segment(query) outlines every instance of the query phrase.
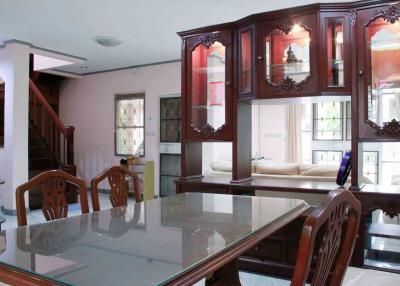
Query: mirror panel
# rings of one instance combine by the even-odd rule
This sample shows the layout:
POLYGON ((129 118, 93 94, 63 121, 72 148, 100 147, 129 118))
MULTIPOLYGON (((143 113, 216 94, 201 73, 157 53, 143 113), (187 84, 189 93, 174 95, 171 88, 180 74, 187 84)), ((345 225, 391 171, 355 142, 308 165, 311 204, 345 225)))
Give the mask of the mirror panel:
POLYGON ((212 127, 215 131, 225 125, 225 107, 226 103, 225 92, 226 67, 225 60, 225 46, 216 40, 211 46, 198 45, 192 52, 192 105, 191 124, 194 129, 200 131, 208 127, 212 127))
POLYGON ((294 82, 299 83, 305 80, 310 74, 310 33, 303 27, 299 25, 295 25, 289 30, 275 29, 269 36, 265 37, 265 52, 266 72, 265 77, 268 82, 276 85, 288 78, 292 79, 294 82))
POLYGON ((384 127, 389 122, 393 120, 400 121, 400 22, 392 24, 379 17, 370 23, 366 29, 367 46, 369 50, 370 70, 368 81, 368 119, 380 127, 384 127))

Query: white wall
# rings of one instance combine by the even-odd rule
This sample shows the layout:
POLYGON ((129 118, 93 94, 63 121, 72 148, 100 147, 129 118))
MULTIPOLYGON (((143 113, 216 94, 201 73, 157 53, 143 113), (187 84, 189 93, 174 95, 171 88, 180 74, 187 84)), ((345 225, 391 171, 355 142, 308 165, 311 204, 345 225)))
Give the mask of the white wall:
MULTIPOLYGON (((114 95, 120 93, 145 93, 145 160, 153 160, 157 163, 157 128, 158 96, 180 93, 181 87, 180 61, 174 63, 164 64, 85 76, 79 79, 68 79, 60 88, 60 117, 64 123, 75 127, 75 161, 77 165, 77 175, 84 178, 89 183, 92 178, 109 166, 119 164, 120 157, 114 156, 114 95)), ((156 177, 155 187, 158 192, 158 182, 156 177)))
POLYGON ((259 104, 261 105, 254 104, 252 107, 252 153, 253 157, 257 153, 261 156, 274 161, 281 162, 285 162, 287 133, 286 126, 286 105, 267 105, 259 104))
POLYGON ((16 208, 15 191, 17 187, 28 180, 28 106, 29 100, 28 91, 29 69, 29 57, 30 47, 22 44, 12 43, 0 49, 0 77, 5 81, 5 97, 4 120, 4 148, 0 148, 0 179, 4 180, 5 184, 0 186, 1 204, 7 211, 14 211, 16 208))

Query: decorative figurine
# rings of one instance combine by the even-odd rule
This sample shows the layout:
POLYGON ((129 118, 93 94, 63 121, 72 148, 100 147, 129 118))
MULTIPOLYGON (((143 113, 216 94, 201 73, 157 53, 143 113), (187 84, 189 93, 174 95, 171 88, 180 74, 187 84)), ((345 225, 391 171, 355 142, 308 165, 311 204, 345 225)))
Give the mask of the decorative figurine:
POLYGON ((296 57, 295 53, 293 51, 291 46, 289 45, 287 53, 286 62, 287 63, 295 63, 302 62, 302 60, 298 60, 296 57))

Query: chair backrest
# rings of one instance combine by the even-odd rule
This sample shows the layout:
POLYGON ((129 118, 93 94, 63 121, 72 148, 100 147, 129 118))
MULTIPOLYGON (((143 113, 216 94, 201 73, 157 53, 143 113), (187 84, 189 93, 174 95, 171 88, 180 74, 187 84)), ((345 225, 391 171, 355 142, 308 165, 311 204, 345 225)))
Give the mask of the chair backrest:
POLYGON ((18 225, 22 226, 27 224, 24 193, 33 189, 39 187, 43 196, 42 209, 44 215, 47 221, 68 217, 68 205, 65 194, 66 187, 66 183, 69 183, 78 187, 79 194, 82 213, 89 213, 89 208, 86 187, 85 181, 80 179, 60 170, 52 170, 50 171, 42 172, 27 182, 16 188, 16 201, 18 225))
POLYGON ((312 277, 311 285, 316 286, 329 285, 334 286, 341 285, 342 281, 350 260, 354 248, 360 220, 361 212, 361 204, 353 195, 350 191, 342 189, 331 191, 318 208, 316 208, 306 220, 302 230, 296 264, 292 281, 290 286, 296 286, 305 285, 309 272, 311 263, 315 264, 315 271, 312 277), (314 254, 314 245, 318 234, 322 235, 322 241, 317 253, 314 254))
POLYGON ((93 211, 100 211, 100 206, 98 194, 98 186, 100 182, 107 178, 110 186, 111 187, 110 200, 113 207, 118 207, 122 206, 127 205, 128 193, 128 185, 126 180, 126 176, 132 177, 133 181, 133 187, 134 195, 136 202, 141 202, 142 200, 139 188, 139 178, 137 174, 129 170, 125 167, 121 166, 112 166, 104 171, 99 175, 91 180, 91 192, 93 208, 93 211))

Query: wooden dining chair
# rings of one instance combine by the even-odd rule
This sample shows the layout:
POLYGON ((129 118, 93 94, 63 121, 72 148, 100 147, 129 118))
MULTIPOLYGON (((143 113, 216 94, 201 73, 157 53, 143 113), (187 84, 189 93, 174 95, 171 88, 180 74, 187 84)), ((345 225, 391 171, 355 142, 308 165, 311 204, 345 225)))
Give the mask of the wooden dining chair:
POLYGON ((139 178, 137 174, 129 170, 125 167, 121 166, 112 166, 104 171, 99 175, 91 180, 91 193, 92 199, 93 211, 100 211, 100 206, 98 192, 98 186, 101 182, 107 178, 111 189, 110 196, 110 200, 113 207, 118 207, 122 206, 127 205, 128 195, 128 185, 126 180, 126 176, 133 178, 133 187, 134 195, 136 202, 141 202, 142 199, 139 188, 139 178))
POLYGON ((311 264, 315 265, 315 270, 312 276, 311 286, 320 286, 324 285, 337 286, 341 285, 347 268, 351 258, 355 243, 361 216, 361 204, 353 195, 350 191, 342 189, 331 191, 318 208, 316 208, 306 220, 303 226, 300 241, 294 273, 291 284, 291 286, 301 286, 305 284, 308 277, 311 264), (314 248, 317 235, 322 235, 322 241, 317 253, 314 253, 314 248))
POLYGON ((42 172, 27 182, 16 188, 16 201, 18 225, 23 226, 27 224, 24 193, 35 188, 40 188, 43 197, 42 208, 43 213, 47 221, 68 217, 68 205, 65 193, 67 183, 77 186, 79 194, 82 214, 89 212, 89 207, 85 181, 60 170, 52 170, 50 171, 42 172))

